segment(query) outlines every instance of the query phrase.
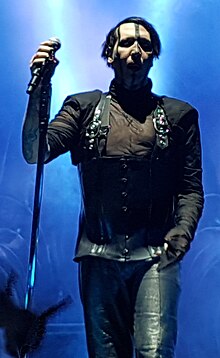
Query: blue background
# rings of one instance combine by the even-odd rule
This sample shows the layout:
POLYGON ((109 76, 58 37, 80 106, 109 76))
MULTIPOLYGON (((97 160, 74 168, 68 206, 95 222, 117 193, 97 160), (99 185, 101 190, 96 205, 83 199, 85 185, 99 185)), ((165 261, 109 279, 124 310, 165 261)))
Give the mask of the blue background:
MULTIPOLYGON (((21 155, 21 131, 24 113, 28 97, 25 92, 30 77, 29 61, 40 42, 54 36, 59 37, 63 45, 57 55, 60 61, 52 82, 53 90, 51 117, 58 111, 65 97, 69 94, 99 88, 106 91, 113 74, 100 57, 102 43, 108 30, 122 19, 131 15, 141 16, 153 23, 161 36, 162 46, 162 54, 160 59, 156 61, 150 75, 154 84, 153 88, 154 92, 180 98, 191 103, 199 110, 203 152, 204 181, 206 200, 204 213, 191 249, 184 259, 182 273, 182 292, 179 313, 179 333, 176 358, 214 358, 220 356, 220 338, 219 334, 220 310, 220 165, 219 157, 220 149, 219 95, 220 78, 220 44, 219 40, 220 26, 219 16, 220 4, 218 0, 181 1, 175 0, 158 1, 138 0, 125 1, 77 0, 8 0, 1 3, 0 24, 0 77, 1 81, 0 92, 1 103, 0 110, 0 284, 3 288, 8 275, 12 269, 18 273, 19 278, 14 291, 14 300, 20 307, 24 306, 28 256, 30 239, 36 166, 27 165, 21 155)), ((77 218, 80 197, 76 170, 70 163, 70 155, 66 154, 45 167, 43 199, 40 226, 36 284, 32 302, 33 311, 39 313, 69 294, 73 297, 73 304, 49 321, 46 337, 39 351, 33 354, 34 357, 58 357, 85 358, 86 354, 82 313, 79 297, 77 278, 77 266, 72 260, 77 230, 77 218)), ((3 330, 1 336, 1 357, 9 357, 4 350, 3 330)))

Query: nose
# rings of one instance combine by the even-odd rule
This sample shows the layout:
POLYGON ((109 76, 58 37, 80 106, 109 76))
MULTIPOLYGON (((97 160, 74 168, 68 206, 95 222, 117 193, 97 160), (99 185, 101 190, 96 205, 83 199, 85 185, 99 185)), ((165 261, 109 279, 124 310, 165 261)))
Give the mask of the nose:
POLYGON ((138 40, 136 40, 133 45, 133 47, 131 53, 132 60, 135 62, 139 62, 141 57, 141 50, 139 45, 137 41, 138 40))
POLYGON ((135 43, 134 41, 132 52, 141 54, 141 49, 139 44, 137 40, 135 40, 135 43))
POLYGON ((136 63, 140 62, 141 58, 141 54, 138 50, 138 52, 136 51, 134 52, 132 52, 131 55, 132 60, 136 63))

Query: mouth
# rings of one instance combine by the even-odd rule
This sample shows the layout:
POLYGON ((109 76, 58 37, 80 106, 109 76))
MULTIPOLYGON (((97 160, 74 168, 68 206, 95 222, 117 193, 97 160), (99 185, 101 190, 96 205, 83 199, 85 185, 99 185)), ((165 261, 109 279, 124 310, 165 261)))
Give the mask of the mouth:
POLYGON ((141 69, 141 65, 143 64, 135 62, 131 62, 127 64, 127 68, 132 70, 133 71, 137 71, 141 69))

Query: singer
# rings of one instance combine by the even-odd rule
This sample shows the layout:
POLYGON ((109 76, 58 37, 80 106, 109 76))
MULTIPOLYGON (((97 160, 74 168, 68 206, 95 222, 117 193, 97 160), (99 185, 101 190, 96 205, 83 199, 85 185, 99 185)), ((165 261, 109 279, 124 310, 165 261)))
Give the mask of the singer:
MULTIPOLYGON (((158 96, 152 92, 152 81, 148 76, 150 70, 161 51, 159 35, 151 24, 141 17, 131 17, 123 20, 110 30, 103 45, 102 56, 115 75, 106 94, 98 90, 67 96, 58 114, 48 125, 46 141, 45 163, 70 150, 73 165, 78 165, 82 197, 82 208, 75 260, 79 262, 80 290, 84 313, 89 358, 132 358, 134 351, 137 358, 173 358, 177 333, 177 312, 180 289, 180 269, 181 261, 189 248, 202 212, 204 201, 202 179, 200 135, 197 110, 186 102, 165 96, 158 96)), ((27 163, 36 163, 37 159, 38 141, 39 93, 44 83, 44 72, 42 71, 40 80, 30 97, 26 113, 23 131, 23 153, 27 163)), ((54 49, 53 41, 49 40, 41 44, 31 61, 31 69, 48 61, 54 49)), ((55 68, 59 61, 54 57, 52 61, 55 68)))

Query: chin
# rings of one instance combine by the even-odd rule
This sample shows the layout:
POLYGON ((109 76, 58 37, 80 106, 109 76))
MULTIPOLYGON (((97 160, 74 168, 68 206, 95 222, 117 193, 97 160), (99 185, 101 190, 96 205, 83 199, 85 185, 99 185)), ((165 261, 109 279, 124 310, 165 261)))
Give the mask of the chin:
POLYGON ((140 65, 135 64, 131 63, 132 64, 128 64, 127 67, 129 70, 136 72, 140 71, 142 68, 142 66, 140 65))

